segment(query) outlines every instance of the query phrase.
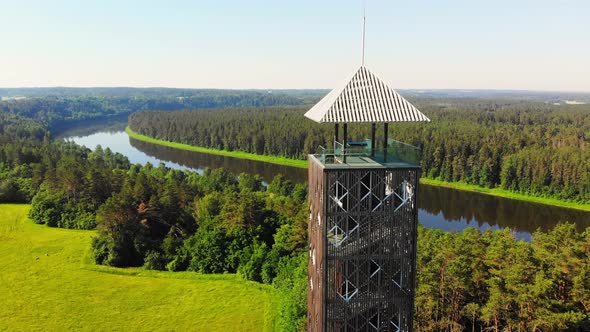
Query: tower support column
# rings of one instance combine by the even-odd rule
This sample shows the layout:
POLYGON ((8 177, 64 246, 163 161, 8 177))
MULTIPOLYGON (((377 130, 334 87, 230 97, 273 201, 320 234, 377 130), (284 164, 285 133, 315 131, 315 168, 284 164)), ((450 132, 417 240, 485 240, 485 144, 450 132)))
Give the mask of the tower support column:
POLYGON ((384 161, 387 161, 387 157, 388 139, 388 123, 384 123, 384 138, 383 147, 384 161))
POLYGON ((347 134, 347 123, 344 123, 343 126, 343 143, 342 141, 343 147, 343 163, 346 163, 346 151, 348 135, 347 134))
POLYGON ((374 157, 375 153, 376 143, 376 123, 372 123, 371 134, 371 157, 374 157))

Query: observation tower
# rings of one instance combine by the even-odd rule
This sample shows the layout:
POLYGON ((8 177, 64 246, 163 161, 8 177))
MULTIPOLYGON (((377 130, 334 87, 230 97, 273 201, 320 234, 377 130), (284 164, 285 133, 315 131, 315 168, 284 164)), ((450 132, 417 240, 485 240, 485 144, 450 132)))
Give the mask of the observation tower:
POLYGON ((388 137, 389 131, 388 124, 394 122, 430 122, 426 116, 366 68, 363 61, 362 65, 342 84, 333 90, 304 115, 315 122, 334 125, 334 140, 331 149, 319 147, 317 153, 309 155, 309 240, 308 325, 309 331, 411 331, 413 327, 416 267, 417 209, 418 182, 421 170, 419 149, 388 137), (348 124, 371 124, 371 137, 361 141, 349 141, 348 124), (376 124, 383 124, 383 138, 376 139, 376 124))

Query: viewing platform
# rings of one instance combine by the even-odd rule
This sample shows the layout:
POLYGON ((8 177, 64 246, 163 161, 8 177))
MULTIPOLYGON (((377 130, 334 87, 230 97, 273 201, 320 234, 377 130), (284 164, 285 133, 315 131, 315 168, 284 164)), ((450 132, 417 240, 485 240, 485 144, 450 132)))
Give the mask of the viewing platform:
POLYGON ((348 142, 345 148, 341 142, 334 142, 335 149, 327 149, 320 146, 315 154, 309 156, 310 160, 320 163, 325 168, 334 169, 357 168, 420 168, 421 152, 419 148, 409 144, 391 139, 389 139, 386 149, 380 148, 372 149, 371 144, 371 140, 367 140, 358 142, 348 142))

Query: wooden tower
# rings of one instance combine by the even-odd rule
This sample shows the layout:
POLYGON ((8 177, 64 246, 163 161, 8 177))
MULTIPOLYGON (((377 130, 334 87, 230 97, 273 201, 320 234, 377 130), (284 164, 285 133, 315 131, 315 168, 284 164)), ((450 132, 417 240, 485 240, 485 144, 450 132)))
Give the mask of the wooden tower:
POLYGON ((309 241, 308 327, 310 331, 411 331, 413 323, 416 264, 417 212, 416 199, 420 174, 419 149, 388 138, 388 122, 429 122, 428 118, 362 65, 340 86, 332 91, 304 115, 319 123, 335 124, 334 149, 319 148, 317 153, 309 156, 309 241), (346 127, 351 123, 372 123, 372 137, 364 141, 349 142, 346 127), (378 148, 375 136, 377 123, 383 123, 384 136, 378 148), (339 138, 340 126, 344 135, 339 138))

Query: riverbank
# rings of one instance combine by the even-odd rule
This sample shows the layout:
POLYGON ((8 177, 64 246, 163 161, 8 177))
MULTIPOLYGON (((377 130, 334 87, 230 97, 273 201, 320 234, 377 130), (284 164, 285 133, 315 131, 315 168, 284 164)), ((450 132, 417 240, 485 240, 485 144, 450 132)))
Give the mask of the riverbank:
POLYGON ((168 141, 157 139, 137 133, 127 126, 125 130, 128 135, 134 139, 150 143, 188 151, 218 155, 242 159, 265 162, 285 166, 307 169, 309 163, 305 160, 299 160, 282 157, 261 155, 239 151, 230 151, 208 148, 168 141))
POLYGON ((585 211, 590 211, 590 204, 586 204, 564 201, 558 199, 534 196, 527 195, 513 192, 498 188, 486 188, 468 184, 455 182, 448 182, 425 178, 421 178, 419 183, 426 185, 443 187, 458 190, 479 193, 494 196, 510 199, 523 201, 547 205, 585 211))
MULTIPOLYGON (((448 182, 425 178, 421 178, 420 182, 425 185, 436 186, 458 190, 477 193, 504 198, 547 205, 590 212, 590 204, 586 204, 564 201, 558 199, 534 196, 511 192, 503 189, 497 188, 491 189, 463 183, 453 182, 448 182)), ((126 130, 127 134, 135 139, 151 143, 178 149, 225 156, 271 163, 286 166, 300 168, 307 168, 307 161, 272 156, 260 155, 236 151, 226 151, 201 147, 155 139, 135 132, 127 126, 126 130)))

